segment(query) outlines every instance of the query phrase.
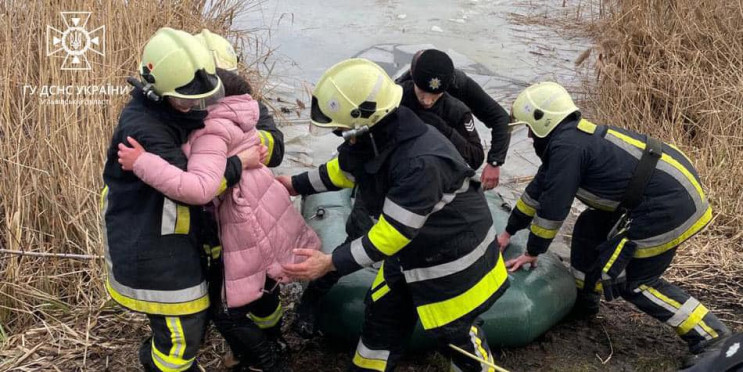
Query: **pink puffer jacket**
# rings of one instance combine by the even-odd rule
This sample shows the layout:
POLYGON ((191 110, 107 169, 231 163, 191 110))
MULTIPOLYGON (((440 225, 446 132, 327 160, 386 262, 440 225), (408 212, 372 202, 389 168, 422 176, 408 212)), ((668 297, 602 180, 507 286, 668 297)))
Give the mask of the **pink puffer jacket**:
MULTIPOLYGON (((240 183, 215 200, 225 265, 225 279, 224 294, 228 307, 239 307, 262 297, 266 275, 283 282, 289 281, 283 274, 282 265, 296 261, 291 249, 298 248, 320 249, 321 242, 313 230, 306 225, 302 217, 292 204, 286 190, 266 166, 243 170, 240 183)), ((146 152, 134 163, 134 172, 142 180, 171 198, 186 203, 195 205, 208 204, 221 186, 227 158, 260 143, 256 127, 259 115, 258 103, 249 95, 224 97, 219 103, 209 107, 209 114, 205 121, 205 128, 192 132, 187 143, 183 145, 183 151, 189 159, 187 173, 155 155, 146 152)))

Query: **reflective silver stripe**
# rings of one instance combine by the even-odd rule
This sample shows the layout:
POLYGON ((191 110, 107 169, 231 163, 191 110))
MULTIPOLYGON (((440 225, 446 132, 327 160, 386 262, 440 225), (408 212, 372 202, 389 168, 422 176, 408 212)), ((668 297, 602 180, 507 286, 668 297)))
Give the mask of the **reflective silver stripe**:
POLYGON ((488 247, 495 237, 495 232, 491 229, 475 249, 466 255, 450 262, 430 267, 412 269, 403 271, 407 283, 411 283, 440 278, 460 272, 468 268, 472 265, 486 253, 488 247))
POLYGON ((341 172, 345 177, 346 178, 352 182, 355 183, 355 178, 352 174, 341 170, 341 172))
POLYGON ((573 267, 570 267, 571 271, 575 279, 582 280, 580 281, 585 281, 585 273, 573 267))
POLYGON ((532 222, 534 224, 545 229, 551 230, 555 230, 559 229, 562 225, 564 221, 560 221, 550 220, 545 218, 539 217, 539 215, 535 216, 532 222))
POLYGON ((172 356, 179 357, 179 358, 183 355, 182 351, 185 351, 185 336, 180 333, 177 320, 179 319, 175 317, 166 317, 166 321, 170 326, 170 331, 174 334, 170 336, 173 342, 174 352, 172 356))
POLYGON ((194 301, 207 295, 208 287, 206 282, 204 281, 197 285, 189 288, 171 291, 157 290, 148 290, 131 288, 120 283, 115 279, 112 260, 110 254, 110 250, 105 219, 108 206, 108 191, 103 201, 102 220, 104 255, 107 268, 108 282, 115 291, 122 295, 130 298, 149 302, 168 303, 178 303, 194 301))
POLYGON ((321 179, 319 167, 311 170, 307 172, 309 180, 315 192, 322 192, 327 191, 327 188, 321 179))
POLYGON ((164 198, 162 215, 161 228, 161 234, 164 235, 174 234, 177 220, 177 205, 173 201, 168 198, 164 198))
POLYGON ((354 260, 358 265, 366 267, 373 264, 374 262, 368 255, 365 250, 363 246, 362 241, 363 237, 358 238, 351 242, 351 253, 354 260))
POLYGON ((527 205, 535 209, 539 209, 540 205, 540 203, 536 200, 531 197, 527 192, 524 192, 521 197, 522 201, 527 205))
POLYGON ((700 335, 704 337, 707 340, 709 340, 713 338, 713 336, 711 335, 703 329, 700 325, 696 325, 693 329, 695 331, 700 335))
POLYGON ((448 204, 453 201, 457 194, 465 192, 469 189, 470 179, 465 178, 462 185, 459 189, 452 193, 447 193, 443 194, 442 199, 434 207, 429 215, 434 213, 444 208, 448 204))
POLYGON ((372 350, 365 346, 360 339, 356 349, 357 353, 362 357, 366 359, 380 360, 387 361, 389 357, 390 351, 386 350, 372 350))
POLYGON ((409 211, 388 198, 385 198, 383 209, 383 213, 395 220, 409 227, 416 229, 420 229, 425 224, 427 217, 409 211))
POLYGON ((646 297, 654 303, 672 313, 674 313, 678 310, 672 306, 664 301, 654 296, 650 291, 646 290, 640 290, 645 297, 646 297))
POLYGON ((592 193, 580 187, 577 192, 576 197, 583 202, 588 205, 595 208, 604 210, 613 211, 617 209, 620 203, 619 201, 615 201, 599 197, 592 193))
MULTIPOLYGON (((691 182, 681 171, 665 161, 661 159, 656 165, 656 169, 664 172, 672 177, 683 186, 687 193, 692 199, 694 203, 696 211, 685 221, 680 225, 668 232, 649 238, 633 240, 637 245, 638 250, 643 248, 660 246, 676 238, 686 231, 700 219, 706 212, 709 206, 708 201, 701 196, 691 182)), ((638 148, 607 132, 606 139, 627 152, 635 158, 640 159, 643 151, 638 148)))
POLYGON ((168 355, 169 354, 156 349, 153 338, 152 345, 152 350, 151 355, 153 359, 156 359, 156 362, 166 368, 178 371, 183 370, 188 367, 190 367, 194 360, 182 360, 184 364, 175 364, 168 362, 170 361, 165 360, 158 355, 158 352, 164 355, 168 355))
POLYGON ((675 328, 685 321, 691 315, 694 310, 701 303, 693 297, 690 297, 675 313, 671 318, 666 321, 666 323, 675 328))
POLYGON ((260 130, 258 130, 258 134, 259 134, 261 141, 262 139, 261 144, 262 144, 267 146, 268 142, 268 140, 264 131, 260 130))
MULTIPOLYGON (((177 290, 155 290, 137 289, 126 286, 116 281, 112 269, 109 272, 109 283, 115 291, 122 295, 130 298, 148 302, 165 303, 182 303, 197 300, 207 295, 207 284, 204 280, 199 284, 188 288, 177 290)), ((105 259, 109 260, 108 255, 105 259)), ((109 265, 110 269, 113 266, 109 265)))

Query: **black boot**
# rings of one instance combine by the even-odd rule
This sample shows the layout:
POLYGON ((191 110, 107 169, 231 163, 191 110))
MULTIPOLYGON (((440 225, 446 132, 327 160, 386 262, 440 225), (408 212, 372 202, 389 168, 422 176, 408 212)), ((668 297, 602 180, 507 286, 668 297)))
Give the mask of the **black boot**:
POLYGON ((316 333, 316 320, 315 313, 318 307, 319 301, 319 297, 316 302, 306 298, 304 298, 309 296, 303 296, 296 310, 295 317, 291 325, 291 330, 302 338, 309 339, 313 338, 316 333))
POLYGON ((310 339, 318 334, 316 325, 316 315, 319 311, 322 298, 328 293, 341 277, 337 272, 333 271, 324 276, 313 281, 311 281, 303 293, 296 310, 295 318, 291 326, 292 331, 296 333, 303 338, 310 339))
POLYGON ((269 372, 292 372, 289 361, 289 350, 287 346, 278 341, 273 341, 265 340, 252 346, 241 359, 239 364, 236 370, 240 372, 258 371, 269 372), (246 357, 248 353, 250 357, 246 357))
POLYGON ((151 353, 152 337, 149 337, 143 341, 139 349, 138 356, 141 364, 145 372, 156 372, 160 370, 153 363, 151 353))
POLYGON ((575 303, 571 311, 566 318, 569 320, 591 320, 595 318, 599 312, 600 295, 596 293, 589 293, 579 290, 575 303))
POLYGON ((690 345, 689 348, 691 354, 683 359, 682 364, 682 369, 690 368, 698 363, 702 360, 719 353, 728 340, 733 336, 729 331, 725 333, 719 334, 719 336, 710 340, 702 341, 694 345, 690 345))

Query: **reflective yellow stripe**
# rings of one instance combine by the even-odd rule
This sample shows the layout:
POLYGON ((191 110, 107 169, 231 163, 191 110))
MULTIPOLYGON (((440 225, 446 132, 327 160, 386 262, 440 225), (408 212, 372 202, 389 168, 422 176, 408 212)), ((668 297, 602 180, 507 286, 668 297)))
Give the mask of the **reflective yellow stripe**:
POLYGON ((584 119, 578 123, 578 124, 577 128, 582 131, 590 134, 594 134, 597 127, 596 125, 584 119))
POLYGON ((176 209, 177 213, 176 223, 174 233, 177 234, 188 234, 190 226, 190 214, 189 207, 179 204, 176 209))
POLYGON ((358 350, 354 356, 353 360, 353 364, 359 367, 366 369, 383 372, 385 371, 387 362, 386 360, 371 359, 365 358, 359 354, 358 350))
MULTIPOLYGON (((603 286, 602 282, 598 282, 595 286, 594 288, 594 292, 598 293, 602 293, 603 291, 603 286)), ((577 289, 584 289, 585 285, 583 280, 579 279, 575 279, 575 281, 577 289)))
POLYGON ((544 239, 553 239, 556 235, 558 231, 558 229, 547 229, 532 223, 530 229, 531 232, 537 236, 544 239))
POLYGON ((676 309, 680 309, 681 305, 680 303, 664 295, 655 289, 646 285, 641 285, 639 288, 640 290, 649 292, 650 293, 655 297, 676 309))
POLYGON ((658 246, 652 247, 639 248, 635 251, 634 258, 646 258, 656 256, 665 252, 677 246, 698 232, 710 222, 712 218, 712 210, 709 206, 707 210, 704 214, 696 223, 678 237, 664 244, 658 246))
POLYGON ((390 291, 390 289, 386 284, 371 294, 372 300, 375 302, 386 294, 390 291))
POLYGON ((259 130, 261 142, 261 144, 267 147, 267 154, 266 159, 264 164, 267 165, 269 164, 272 157, 275 145, 275 141, 271 133, 263 130, 259 130))
POLYGON ((502 256, 498 253, 498 262, 494 268, 475 285, 464 293, 450 299, 435 303, 428 304, 417 307, 417 311, 423 326, 426 330, 446 325, 470 312, 488 300, 503 284, 506 280, 508 276, 502 256))
POLYGON ((583 289, 584 287, 584 280, 579 279, 575 279, 576 287, 579 289, 583 289))
POLYGON ((209 297, 206 295, 190 302, 174 303, 165 303, 151 302, 129 298, 115 291, 107 278, 106 283, 107 289, 112 298, 118 303, 127 308, 140 312, 148 314, 154 314, 171 316, 186 315, 193 314, 204 310, 209 307, 209 297))
MULTIPOLYGON (((664 153, 661 158, 662 161, 664 161, 678 170, 690 181, 697 191, 703 200, 706 197, 699 183, 693 175, 681 164, 670 156, 668 154, 664 153)), ((640 149, 645 150, 646 144, 639 140, 637 140, 631 137, 610 129, 608 132, 618 138, 640 149)))
MULTIPOLYGON (((687 239, 701 230, 711 220, 712 215, 711 207, 708 208, 703 215, 697 222, 675 239, 659 246, 638 248, 633 257, 642 258, 652 257, 663 253, 682 243, 687 239)), ((663 152, 661 160, 675 168, 684 175, 692 185, 699 195, 701 200, 705 200, 705 194, 700 184, 690 171, 675 159, 663 152)), ((631 137, 610 129, 608 132, 614 136, 640 149, 645 149, 646 144, 631 137)), ((676 150, 682 153, 680 150, 676 150)))
POLYGON ((338 158, 334 158, 327 163, 326 164, 328 175, 331 181, 336 187, 345 188, 350 188, 354 187, 354 182, 346 177, 346 176, 340 167, 338 158))
POLYGON ((390 224, 386 220, 382 214, 378 221, 370 230, 368 234, 369 239, 376 249, 388 256, 392 256, 409 243, 411 241, 390 224))
POLYGON ((221 244, 220 246, 215 246, 210 248, 210 254, 212 258, 216 260, 217 259, 221 256, 222 250, 221 244))
POLYGON ((611 267, 618 257, 625 245, 625 244, 628 240, 627 238, 623 238, 619 243, 616 248, 609 260, 603 269, 603 272, 607 274, 611 267))
POLYGON ((666 144, 678 152, 691 164, 693 164, 693 162, 691 160, 681 149, 674 145, 669 143, 666 144))
POLYGON ((521 212, 526 215, 530 217, 533 217, 536 213, 536 209, 524 203, 522 199, 519 199, 516 204, 516 208, 521 212))
POLYGON ((384 282, 384 263, 382 263, 381 267, 380 267, 374 280, 371 287, 372 290, 376 289, 378 286, 384 282))
POLYGON ((184 371, 190 368, 194 361, 196 357, 186 360, 180 358, 166 355, 157 349, 154 343, 154 339, 153 339, 151 348, 152 350, 152 359, 155 364, 161 371, 166 372, 179 372, 184 371))
POLYGON ((104 210, 105 200, 107 196, 108 192, 108 186, 105 186, 102 190, 101 192, 99 204, 99 210, 103 212, 104 210))
POLYGON ((171 347, 169 355, 174 360, 182 360, 186 347, 186 340, 181 321, 179 317, 165 317, 166 325, 170 332, 171 336, 171 347))
MULTIPOLYGON (((479 336, 477 332, 477 328, 473 326, 471 329, 471 336, 474 340, 475 346, 480 355, 482 359, 493 363, 493 358, 488 352, 482 345, 482 341, 479 336)), ((495 370, 491 367, 486 370, 489 372, 491 372, 495 370)))
POLYGON ((712 338, 716 338, 719 336, 717 332, 706 324, 702 319, 699 324, 705 332, 707 332, 712 338))
POLYGON ((276 308, 273 313, 265 317, 261 317, 257 316, 252 313, 249 313, 248 316, 259 328, 264 329, 271 328, 277 325, 283 315, 283 309, 280 303, 276 308))
POLYGON ((222 178, 218 189, 216 194, 217 196, 222 194, 227 188, 227 182, 226 178, 222 178))
POLYGON ((680 335, 684 335, 686 334, 701 322, 704 317, 708 312, 708 309, 704 306, 700 304, 694 310, 685 321, 681 323, 677 329, 677 333, 680 335))

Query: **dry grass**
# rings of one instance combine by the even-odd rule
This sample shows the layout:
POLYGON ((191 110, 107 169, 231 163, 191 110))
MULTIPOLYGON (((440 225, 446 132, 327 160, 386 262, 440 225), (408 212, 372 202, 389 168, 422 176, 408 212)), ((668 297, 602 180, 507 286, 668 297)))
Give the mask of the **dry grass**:
POLYGON ((702 1, 663 1, 623 0, 612 3, 606 16, 599 24, 596 66, 595 94, 585 97, 598 121, 633 129, 661 138, 680 147, 694 160, 713 205, 715 219, 704 232, 680 249, 670 277, 715 306, 728 321, 743 325, 743 284, 740 279, 743 274, 743 167, 738 163, 743 157, 743 2, 718 0, 702 1))
POLYGON ((162 1, 79 0, 63 2, 0 1, 0 85, 3 93, 0 99, 0 249, 51 254, 74 254, 87 256, 91 259, 77 259, 0 254, 0 371, 15 367, 20 370, 93 368, 87 358, 91 350, 109 350, 120 342, 115 335, 137 328, 113 318, 130 316, 110 311, 102 279, 104 274, 103 261, 97 258, 102 252, 97 197, 102 186, 101 171, 107 146, 121 108, 128 99, 127 94, 108 97, 73 94, 72 98, 110 99, 105 105, 64 105, 42 104, 43 97, 23 92, 23 86, 99 86, 103 85, 126 86, 125 78, 134 74, 143 45, 158 27, 168 26, 194 32, 206 28, 237 38, 248 52, 255 46, 243 30, 231 29, 233 20, 255 2, 224 1, 214 6, 203 0, 162 1), (63 56, 46 57, 46 23, 64 30, 59 11, 92 11, 88 29, 106 25, 106 56, 86 53, 93 67, 90 71, 60 71, 63 56), (103 316, 102 310, 114 315, 103 316))

